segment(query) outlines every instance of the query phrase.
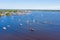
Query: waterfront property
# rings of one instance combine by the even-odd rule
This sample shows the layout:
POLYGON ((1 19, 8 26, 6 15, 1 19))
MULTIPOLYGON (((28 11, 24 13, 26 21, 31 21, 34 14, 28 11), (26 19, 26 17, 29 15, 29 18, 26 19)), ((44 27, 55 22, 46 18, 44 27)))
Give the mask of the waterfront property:
POLYGON ((32 12, 29 10, 19 10, 15 9, 17 10, 9 9, 5 10, 7 9, 4 10, 3 8, 1 11, 0 9, 0 16, 5 15, 14 15, 12 14, 16 15, 20 15, 25 14, 32 12))

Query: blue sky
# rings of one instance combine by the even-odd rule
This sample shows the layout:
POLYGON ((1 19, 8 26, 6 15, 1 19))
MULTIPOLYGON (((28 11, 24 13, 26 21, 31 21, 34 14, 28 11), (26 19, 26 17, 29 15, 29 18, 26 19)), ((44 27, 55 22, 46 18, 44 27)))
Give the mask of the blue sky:
POLYGON ((0 0, 0 9, 60 9, 60 0, 0 0))

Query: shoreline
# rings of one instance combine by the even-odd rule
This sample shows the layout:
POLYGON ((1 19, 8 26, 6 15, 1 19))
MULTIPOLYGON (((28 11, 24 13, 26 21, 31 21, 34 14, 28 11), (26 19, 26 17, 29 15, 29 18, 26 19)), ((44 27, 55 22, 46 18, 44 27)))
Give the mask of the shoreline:
POLYGON ((7 15, 5 16, 14 15, 24 15, 28 13, 31 13, 32 11, 37 12, 41 12, 39 11, 44 12, 60 12, 60 10, 41 10, 37 9, 39 10, 29 9, 21 9, 23 10, 15 9, 0 9, 0 16, 2 16, 7 15))

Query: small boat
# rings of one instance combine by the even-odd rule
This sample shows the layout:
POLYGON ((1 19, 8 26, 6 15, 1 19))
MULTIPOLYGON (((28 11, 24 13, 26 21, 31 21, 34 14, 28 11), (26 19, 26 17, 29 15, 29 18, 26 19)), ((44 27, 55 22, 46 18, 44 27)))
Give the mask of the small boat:
POLYGON ((30 28, 30 31, 34 31, 36 29, 30 28))

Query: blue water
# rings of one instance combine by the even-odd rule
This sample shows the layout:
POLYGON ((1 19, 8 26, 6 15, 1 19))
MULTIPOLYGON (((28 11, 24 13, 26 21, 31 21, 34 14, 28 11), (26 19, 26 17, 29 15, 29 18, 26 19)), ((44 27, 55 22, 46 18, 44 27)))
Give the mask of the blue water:
POLYGON ((0 17, 0 40, 60 40, 60 12, 41 12, 43 11, 39 12, 33 11, 35 12, 28 13, 30 14, 22 15, 16 15, 8 16, 4 16, 0 17), (30 28, 34 29, 34 31, 31 31, 30 28), (7 27, 6 28, 4 31, 3 27, 7 27), (27 24, 27 19, 29 21, 27 24), (34 22, 32 21, 35 20, 34 22), (9 24, 9 28, 8 26, 9 24), (20 25, 21 24, 23 25, 20 25))

